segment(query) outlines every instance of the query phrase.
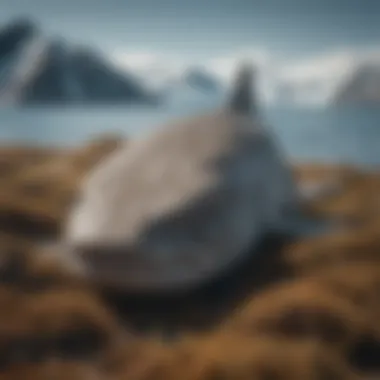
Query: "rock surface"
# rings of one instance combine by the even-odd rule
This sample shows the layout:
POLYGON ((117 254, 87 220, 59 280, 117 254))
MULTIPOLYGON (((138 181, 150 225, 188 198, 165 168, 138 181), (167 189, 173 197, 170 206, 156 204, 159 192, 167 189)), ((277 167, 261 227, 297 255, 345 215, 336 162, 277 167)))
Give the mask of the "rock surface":
POLYGON ((252 116, 251 74, 243 67, 237 78, 230 102, 221 110, 168 125, 144 139, 136 141, 126 148, 121 148, 95 169, 84 183, 83 192, 69 219, 66 237, 66 242, 73 247, 89 266, 90 275, 102 282, 127 290, 159 290, 174 291, 196 286, 221 272, 240 259, 251 245, 259 242, 264 233, 282 228, 286 220, 297 207, 297 192, 289 168, 271 135, 263 128, 256 114, 252 116))

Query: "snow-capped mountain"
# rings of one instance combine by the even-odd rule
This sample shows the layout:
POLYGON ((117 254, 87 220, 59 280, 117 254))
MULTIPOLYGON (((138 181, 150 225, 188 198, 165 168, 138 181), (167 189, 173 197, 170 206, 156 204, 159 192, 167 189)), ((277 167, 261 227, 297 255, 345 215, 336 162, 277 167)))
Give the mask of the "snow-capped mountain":
POLYGON ((167 76, 166 84, 161 83, 161 92, 164 94, 167 101, 172 104, 182 103, 191 105, 192 104, 212 104, 217 102, 223 92, 224 88, 221 82, 210 72, 205 69, 195 66, 190 66, 180 71, 174 72, 171 76, 167 76))
MULTIPOLYGON (((177 56, 169 56, 163 53, 122 51, 110 52, 108 56, 98 53, 87 47, 76 46, 59 38, 47 37, 32 21, 19 19, 12 22, 0 30, 0 104, 46 104, 135 103, 158 103, 174 101, 206 103, 218 99, 228 91, 231 76, 240 60, 241 55, 206 59, 204 62, 186 62, 177 56)), ((256 65, 258 74, 256 84, 258 95, 263 103, 273 104, 334 106, 338 104, 380 104, 380 49, 368 50, 343 49, 311 57, 298 58, 294 57, 279 57, 264 54, 260 60, 254 52, 245 57, 256 65)))
POLYGON ((380 106, 380 62, 367 62, 359 66, 339 89, 335 95, 334 100, 334 104, 339 105, 371 105, 380 106))
POLYGON ((215 76, 211 73, 204 69, 196 67, 188 68, 183 74, 181 80, 182 84, 190 87, 197 90, 207 93, 218 93, 221 89, 221 84, 215 76))
MULTIPOLYGON (((258 75, 256 85, 258 95, 263 103, 272 105, 334 107, 339 102, 335 101, 357 74, 368 67, 368 61, 373 66, 380 67, 380 49, 341 49, 309 57, 272 57, 268 54, 265 60, 255 59, 255 55, 244 57, 256 66, 258 75)), ((137 73, 143 80, 148 88, 153 88, 162 92, 167 96, 185 101, 198 97, 205 99, 228 91, 230 80, 233 73, 241 58, 215 59, 195 64, 178 61, 175 57, 165 56, 161 54, 124 52, 113 58, 119 66, 137 73)), ((372 76, 378 76, 372 69, 372 76)), ((372 86, 379 88, 377 84, 372 86)))
POLYGON ((124 103, 155 103, 160 99, 145 87, 133 74, 121 72, 104 57, 85 47, 76 47, 60 39, 45 37, 36 25, 27 20, 16 20, 9 24, 0 31, 0 104, 59 104, 124 103))

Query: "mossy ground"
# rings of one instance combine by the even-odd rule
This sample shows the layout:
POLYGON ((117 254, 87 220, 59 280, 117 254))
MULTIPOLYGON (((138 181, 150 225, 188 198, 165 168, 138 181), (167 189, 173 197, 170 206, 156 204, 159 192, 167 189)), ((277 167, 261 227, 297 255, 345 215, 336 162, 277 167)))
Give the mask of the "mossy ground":
POLYGON ((0 380, 48 379, 77 380, 136 380, 297 379, 365 379, 380 369, 380 173, 368 173, 353 168, 313 165, 294 167, 298 180, 334 178, 343 186, 340 191, 305 205, 306 212, 317 217, 334 219, 345 223, 345 228, 335 230, 322 236, 288 241, 269 236, 259 248, 260 253, 244 262, 241 267, 198 292, 174 297, 123 297, 103 291, 77 277, 62 257, 39 247, 39 242, 58 238, 69 205, 75 197, 79 181, 89 168, 120 143, 118 138, 104 138, 77 149, 1 148, 0 155, 0 380))

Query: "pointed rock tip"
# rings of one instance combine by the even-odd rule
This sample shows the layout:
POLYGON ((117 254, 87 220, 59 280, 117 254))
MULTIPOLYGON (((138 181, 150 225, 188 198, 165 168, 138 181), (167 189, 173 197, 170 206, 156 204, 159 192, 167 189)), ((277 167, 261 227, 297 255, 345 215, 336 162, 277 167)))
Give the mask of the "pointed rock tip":
POLYGON ((234 112, 245 114, 251 113, 255 107, 255 101, 253 91, 255 72, 256 71, 253 64, 248 61, 242 61, 238 66, 232 86, 231 96, 230 97, 228 107, 234 112))

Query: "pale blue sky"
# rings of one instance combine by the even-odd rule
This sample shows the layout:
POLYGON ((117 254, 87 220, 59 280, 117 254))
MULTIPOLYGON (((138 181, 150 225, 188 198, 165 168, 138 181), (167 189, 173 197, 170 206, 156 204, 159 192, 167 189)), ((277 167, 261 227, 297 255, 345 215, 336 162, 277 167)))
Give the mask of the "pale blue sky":
POLYGON ((45 29, 65 36, 76 41, 94 44, 106 50, 122 49, 133 50, 143 49, 174 53, 192 57, 223 53, 242 47, 260 47, 283 54, 299 54, 319 52, 341 46, 353 46, 374 45, 380 42, 380 0, 177 0, 0 0, 0 22, 4 22, 13 16, 20 15, 29 15, 41 21, 45 29))

